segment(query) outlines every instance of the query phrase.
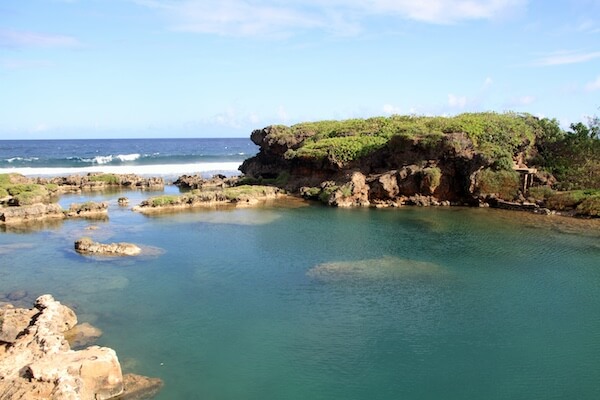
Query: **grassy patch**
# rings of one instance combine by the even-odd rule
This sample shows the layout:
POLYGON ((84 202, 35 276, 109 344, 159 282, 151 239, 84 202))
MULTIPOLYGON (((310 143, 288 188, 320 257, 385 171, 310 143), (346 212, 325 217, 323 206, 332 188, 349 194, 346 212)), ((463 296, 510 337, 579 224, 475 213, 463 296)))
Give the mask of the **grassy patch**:
POLYGON ((242 198, 257 197, 261 197, 267 195, 271 191, 275 189, 267 186, 253 185, 241 185, 236 187, 225 188, 223 191, 224 196, 229 200, 233 201, 242 198))
POLYGON ((386 138, 375 136, 348 136, 344 137, 336 137, 328 138, 306 144, 295 152, 295 157, 314 159, 322 159, 326 158, 336 162, 347 162, 359 159, 385 146, 388 141, 386 138))
POLYGON ((153 207, 159 207, 169 205, 173 205, 178 204, 180 200, 180 196, 170 195, 163 195, 159 196, 153 197, 148 200, 149 204, 153 207))
POLYGON ((118 176, 114 174, 101 174, 97 175, 93 175, 89 177, 89 180, 93 182, 103 182, 107 184, 117 185, 121 182, 120 181, 118 176))

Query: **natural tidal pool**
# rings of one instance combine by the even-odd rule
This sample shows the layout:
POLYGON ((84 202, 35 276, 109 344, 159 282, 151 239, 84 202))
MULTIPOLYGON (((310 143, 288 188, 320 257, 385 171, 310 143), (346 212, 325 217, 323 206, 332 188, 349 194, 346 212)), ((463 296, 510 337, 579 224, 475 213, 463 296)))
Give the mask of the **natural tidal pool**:
POLYGON ((98 343, 116 349, 124 371, 163 378, 165 385, 157 399, 600 399, 600 221, 585 221, 501 211, 459 208, 335 209, 318 206, 206 210, 148 217, 117 206, 117 197, 127 195, 135 205, 149 193, 129 192, 62 197, 61 204, 89 199, 110 201, 108 220, 70 220, 39 227, 11 228, 0 231, 0 294, 25 289, 33 298, 46 292, 75 309, 81 322, 90 322, 105 332, 98 343), (90 258, 74 253, 73 242, 83 235, 104 242, 128 241, 143 247, 143 256, 126 258, 90 258))

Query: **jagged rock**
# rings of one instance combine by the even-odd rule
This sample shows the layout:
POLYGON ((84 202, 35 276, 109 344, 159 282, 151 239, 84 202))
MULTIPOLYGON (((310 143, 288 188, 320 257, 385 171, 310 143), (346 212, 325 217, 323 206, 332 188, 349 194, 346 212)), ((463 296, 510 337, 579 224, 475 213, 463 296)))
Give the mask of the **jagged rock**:
POLYGON ((39 400, 43 399, 60 400, 68 399, 73 400, 125 399, 144 398, 155 395, 162 385, 161 380, 130 375, 123 376, 116 353, 110 348, 94 346, 78 351, 72 351, 63 334, 73 328, 77 322, 74 312, 54 299, 50 294, 38 297, 32 310, 16 309, 7 306, 0 309, 0 319, 3 328, 0 346, 0 399, 39 400))
POLYGON ((61 219, 65 217, 62 208, 57 204, 43 204, 39 203, 25 206, 5 207, 0 208, 0 222, 3 222, 7 224, 17 224, 25 222, 47 219, 61 219))
POLYGON ((107 214, 108 210, 108 202, 94 202, 90 201, 81 204, 77 203, 72 203, 66 213, 67 217, 94 217, 103 216, 107 214))
POLYGON ((33 315, 36 314, 36 311, 27 309, 15 308, 11 305, 7 305, 0 309, 0 342, 10 343, 14 343, 19 334, 21 334, 28 326, 33 315))
POLYGON ((194 189, 211 189, 209 188, 217 189, 221 189, 234 186, 236 182, 240 179, 236 177, 227 178, 225 175, 218 174, 209 179, 206 179, 199 175, 181 175, 178 179, 172 183, 180 188, 193 190, 194 189))
POLYGON ((141 253, 141 248, 134 244, 122 242, 118 243, 103 244, 98 242, 95 242, 91 239, 86 237, 75 241, 74 247, 77 252, 84 254, 99 255, 132 256, 137 255, 141 253))

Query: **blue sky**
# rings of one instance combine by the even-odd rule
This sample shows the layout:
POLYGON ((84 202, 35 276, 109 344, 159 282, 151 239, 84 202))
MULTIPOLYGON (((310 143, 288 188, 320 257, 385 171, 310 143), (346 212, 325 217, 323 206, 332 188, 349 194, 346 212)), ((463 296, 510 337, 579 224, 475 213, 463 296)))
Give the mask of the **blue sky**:
POLYGON ((600 0, 362 0, 3 0, 0 4, 0 139, 45 138, 187 137, 248 136, 252 129, 278 123, 291 124, 307 120, 340 119, 396 114, 449 115, 474 111, 519 111, 558 119, 564 126, 600 112, 600 0))

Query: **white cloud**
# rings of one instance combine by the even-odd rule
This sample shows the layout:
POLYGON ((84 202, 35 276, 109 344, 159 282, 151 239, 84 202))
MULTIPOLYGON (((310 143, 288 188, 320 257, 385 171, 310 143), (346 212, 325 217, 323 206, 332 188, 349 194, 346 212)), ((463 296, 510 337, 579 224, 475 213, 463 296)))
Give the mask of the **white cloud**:
POLYGON ((522 10, 526 5, 528 0, 431 0, 425 1, 403 0, 372 0, 364 3, 371 3, 374 10, 381 13, 396 13, 408 19, 438 24, 452 23, 464 20, 470 20, 491 19, 522 10))
POLYGON ((493 79, 491 77, 487 77, 484 82, 482 88, 484 90, 486 90, 490 88, 493 84, 493 79))
POLYGON ((448 94, 448 105, 453 108, 457 108, 462 109, 466 107, 468 100, 466 96, 457 96, 453 94, 448 94))
POLYGON ((517 12, 525 8, 529 0, 431 0, 425 1, 403 0, 292 0, 285 2, 278 0, 183 0, 179 1, 155 0, 130 0, 139 5, 154 9, 163 14, 170 20, 171 28, 175 30, 231 36, 288 36, 298 32, 318 30, 330 32, 339 35, 352 35, 363 31, 363 21, 379 16, 437 24, 446 24, 469 20, 490 20, 517 12))
POLYGON ((389 115, 396 114, 401 114, 401 108, 390 104, 385 104, 383 107, 383 111, 384 113, 389 115))
POLYGON ((589 92, 600 90, 600 76, 598 76, 594 81, 588 82, 585 86, 585 90, 589 92))
POLYGON ((48 34, 26 31, 0 30, 0 46, 9 47, 77 47, 82 44, 75 38, 71 36, 48 34))
POLYGON ((278 107, 277 114, 278 117, 282 123, 287 123, 289 120, 289 115, 287 111, 283 105, 281 105, 278 107))
POLYGON ((535 60, 532 65, 537 66, 552 66, 570 64, 581 63, 590 61, 600 57, 600 51, 590 52, 562 51, 546 55, 535 60))
POLYGON ((525 96, 518 97, 514 99, 513 98, 512 104, 518 106, 523 106, 532 104, 536 99, 534 96, 530 95, 523 95, 525 96))

